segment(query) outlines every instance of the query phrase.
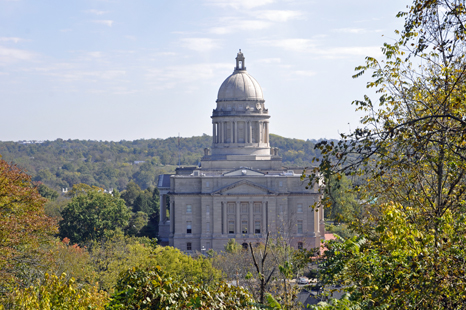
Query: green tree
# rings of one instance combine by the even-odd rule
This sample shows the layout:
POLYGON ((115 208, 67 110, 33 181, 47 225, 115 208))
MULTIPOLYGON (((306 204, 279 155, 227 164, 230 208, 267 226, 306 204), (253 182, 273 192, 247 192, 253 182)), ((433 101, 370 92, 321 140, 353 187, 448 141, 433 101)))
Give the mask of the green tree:
POLYGON ((84 288, 75 282, 73 278, 66 280, 66 273, 58 277, 54 275, 46 274, 43 280, 28 288, 15 290, 10 298, 12 309, 34 310, 39 309, 43 310, 62 309, 69 309, 82 310, 89 309, 104 310, 106 305, 109 301, 108 294, 104 291, 99 291, 97 287, 93 286, 89 288, 84 288))
POLYGON ((0 276, 0 296, 11 288, 11 285, 28 285, 35 280, 35 276, 43 271, 43 263, 47 255, 46 247, 53 242, 52 236, 57 232, 56 222, 44 214, 44 206, 46 199, 42 198, 31 182, 31 178, 23 170, 0 159, 0 276))
MULTIPOLYGON (((363 127, 343 136, 338 143, 323 141, 317 145, 324 155, 319 167, 310 174, 311 185, 322 175, 328 180, 331 175, 351 174, 365 176, 367 183, 359 188, 359 195, 366 203, 366 212, 351 226, 364 239, 347 241, 347 250, 328 256, 330 262, 335 261, 331 266, 329 280, 333 276, 349 285, 348 290, 353 291, 350 298, 366 309, 378 307, 412 309, 460 309, 465 307, 463 264, 466 258, 463 247, 466 188, 466 160, 465 83, 465 5, 463 1, 447 0, 414 0, 407 12, 399 12, 398 17, 405 17, 404 29, 399 33, 399 39, 393 44, 385 44, 382 50, 386 57, 382 62, 367 56, 365 65, 358 67, 356 77, 371 69, 373 79, 367 86, 375 88, 380 95, 378 105, 367 97, 354 103, 367 114, 362 120, 363 127), (334 266, 347 270, 341 273, 334 266)), ((332 186, 328 182, 323 190, 329 192, 332 186)))
POLYGON ((135 201, 141 192, 141 188, 136 183, 131 181, 127 184, 126 189, 126 190, 121 193, 121 198, 125 200, 127 206, 129 207, 133 207, 135 201))
POLYGON ((104 237, 106 233, 113 231, 119 228, 125 228, 128 224, 131 215, 123 200, 119 198, 114 197, 110 194, 104 193, 100 191, 91 190, 83 194, 75 196, 62 212, 63 219, 59 222, 60 237, 64 238, 69 238, 72 243, 83 244, 92 240, 98 240, 104 237))
POLYGON ((49 200, 53 200, 52 201, 58 198, 59 194, 58 192, 50 188, 43 184, 40 184, 38 187, 38 191, 41 196, 49 200))
POLYGON ((107 309, 256 309, 248 292, 242 288, 233 286, 220 282, 211 288, 195 283, 188 283, 183 280, 176 280, 172 278, 159 266, 155 266, 147 269, 134 268, 122 274, 111 297, 111 302, 107 309))

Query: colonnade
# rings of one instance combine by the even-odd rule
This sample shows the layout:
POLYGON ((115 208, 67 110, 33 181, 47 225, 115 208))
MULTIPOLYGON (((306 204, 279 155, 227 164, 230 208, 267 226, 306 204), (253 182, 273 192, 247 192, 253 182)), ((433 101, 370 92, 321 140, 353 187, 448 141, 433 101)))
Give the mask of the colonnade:
POLYGON ((240 226, 244 218, 247 218, 247 234, 250 235, 255 234, 255 221, 260 221, 260 227, 261 231, 260 234, 267 234, 267 219, 268 205, 266 201, 265 203, 259 202, 254 202, 251 201, 247 202, 221 202, 222 210, 222 234, 229 234, 229 228, 228 223, 233 217, 235 224, 234 234, 243 234, 243 227, 240 226), (254 213, 254 204, 260 204, 260 213, 254 213), (235 213, 228 213, 228 206, 234 205, 235 209, 235 213), (241 213, 242 205, 244 205, 247 204, 248 213, 241 213))
POLYGON ((213 122, 213 130, 212 135, 214 144, 225 143, 269 143, 269 121, 234 121, 225 121, 213 122), (245 124, 241 138, 239 133, 238 126, 239 123, 243 123, 245 124), (241 139, 245 142, 240 142, 241 139), (253 132, 255 133, 253 136, 253 132))

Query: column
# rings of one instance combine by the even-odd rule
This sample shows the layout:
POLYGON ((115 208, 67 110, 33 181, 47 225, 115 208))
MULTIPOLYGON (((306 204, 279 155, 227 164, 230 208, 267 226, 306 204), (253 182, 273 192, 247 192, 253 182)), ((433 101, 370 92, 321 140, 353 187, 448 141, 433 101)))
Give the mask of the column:
POLYGON ((258 141, 259 143, 263 142, 263 122, 258 122, 259 132, 259 141, 258 141))
POLYGON ((267 216, 266 214, 268 202, 266 201, 262 206, 262 223, 261 232, 262 234, 266 234, 267 232, 267 216))
POLYGON ((166 215, 165 207, 166 209, 165 202, 165 196, 164 194, 160 194, 160 210, 159 219, 160 223, 163 223, 164 219, 164 218, 166 215))
POLYGON ((170 203, 170 231, 173 235, 175 232, 175 225, 174 204, 172 200, 170 203))
POLYGON ((223 202, 222 201, 223 217, 223 234, 227 234, 228 232, 227 211, 227 204, 223 202))
POLYGON ((265 122, 265 143, 269 143, 269 122, 265 122))
POLYGON ((249 135, 248 140, 249 138, 249 143, 252 143, 253 139, 252 141, 252 123, 250 120, 248 123, 249 133, 249 135))
POLYGON ((254 225, 253 221, 254 217, 253 212, 253 202, 250 201, 249 204, 249 225, 248 233, 250 234, 254 234, 254 225))
POLYGON ((234 121, 234 143, 238 143, 238 128, 237 126, 238 122, 236 121, 234 121))
POLYGON ((217 143, 216 142, 216 124, 214 121, 213 126, 212 132, 213 144, 217 143))
POLYGON ((240 234, 242 233, 240 221, 240 206, 238 200, 236 203, 236 234, 240 234))
POLYGON ((233 135, 234 131, 233 127, 234 123, 233 121, 230 121, 230 130, 231 128, 230 133, 230 143, 233 143, 233 135))

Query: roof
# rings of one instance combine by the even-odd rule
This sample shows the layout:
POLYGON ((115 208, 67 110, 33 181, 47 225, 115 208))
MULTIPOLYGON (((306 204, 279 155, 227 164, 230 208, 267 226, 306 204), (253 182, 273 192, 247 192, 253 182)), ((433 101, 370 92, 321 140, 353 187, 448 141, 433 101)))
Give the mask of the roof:
POLYGON ((161 174, 163 175, 159 175, 157 184, 157 188, 170 188, 170 180, 171 174, 161 174))
POLYGON ((258 82, 245 70, 235 70, 222 84, 219 90, 218 94, 217 101, 237 101, 250 100, 255 101, 260 100, 264 100, 262 90, 258 82))

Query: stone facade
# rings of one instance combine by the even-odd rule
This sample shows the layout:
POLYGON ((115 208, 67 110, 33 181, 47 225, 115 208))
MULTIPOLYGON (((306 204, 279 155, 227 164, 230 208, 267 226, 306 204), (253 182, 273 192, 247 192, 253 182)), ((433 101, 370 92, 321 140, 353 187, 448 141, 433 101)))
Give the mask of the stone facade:
POLYGON ((223 250, 229 239, 234 238, 241 244, 262 242, 269 231, 273 237, 279 234, 288 240, 292 246, 310 248, 320 246, 320 240, 324 235, 323 210, 316 211, 309 207, 320 197, 315 189, 306 189, 306 182, 301 180, 302 168, 284 168, 277 149, 269 146, 269 114, 265 106, 261 88, 255 79, 246 72, 244 55, 240 51, 237 56, 234 72, 221 85, 217 99, 217 108, 213 110, 212 117, 213 134, 212 149, 206 149, 201 162, 201 167, 179 168, 175 175, 161 175, 158 184, 161 200, 161 210, 159 235, 161 242, 185 251, 223 250))

